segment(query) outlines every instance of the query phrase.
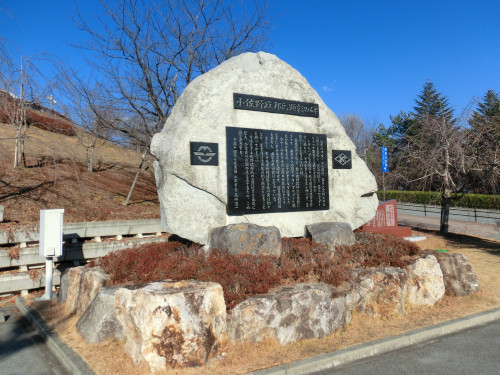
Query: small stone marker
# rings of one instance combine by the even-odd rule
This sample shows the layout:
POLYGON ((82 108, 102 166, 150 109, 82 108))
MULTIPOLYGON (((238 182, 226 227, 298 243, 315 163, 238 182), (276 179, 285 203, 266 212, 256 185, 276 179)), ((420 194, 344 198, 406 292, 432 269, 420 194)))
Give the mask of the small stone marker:
POLYGON ((391 234, 400 237, 412 237, 411 227, 398 227, 397 210, 397 200, 391 200, 379 204, 376 212, 374 218, 360 228, 361 231, 372 232, 387 234, 391 234))
POLYGON ((3 222, 4 212, 4 206, 2 205, 0 205, 0 222, 3 222))

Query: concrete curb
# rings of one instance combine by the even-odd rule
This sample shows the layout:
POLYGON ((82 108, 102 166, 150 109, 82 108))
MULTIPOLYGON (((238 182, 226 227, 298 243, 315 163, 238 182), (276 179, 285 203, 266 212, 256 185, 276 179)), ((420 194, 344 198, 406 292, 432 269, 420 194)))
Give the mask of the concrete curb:
POLYGON ((84 375, 96 375, 93 371, 82 358, 58 338, 56 334, 52 333, 48 328, 45 322, 36 310, 26 306, 22 297, 17 297, 15 302, 20 311, 33 325, 37 329, 38 333, 42 338, 51 352, 56 356, 61 363, 71 374, 84 375))
POLYGON ((486 324, 500 319, 500 308, 498 308, 469 316, 446 322, 433 326, 410 331, 402 335, 381 339, 332 352, 319 355, 305 359, 249 373, 255 375, 291 375, 308 374, 326 370, 362 359, 421 343, 436 338, 461 331, 473 327, 486 324))
MULTIPOLYGON (((500 308, 498 308, 432 326, 410 331, 401 335, 381 339, 340 350, 257 371, 249 373, 255 375, 295 375, 308 374, 330 369, 362 359, 418 344, 423 343, 429 340, 495 321, 500 319, 500 308)), ((20 297, 14 301, 21 312, 37 329, 41 337, 45 340, 48 347, 60 361, 72 374, 85 375, 95 375, 86 362, 58 338, 56 334, 50 332, 43 319, 37 311, 24 305, 24 299, 20 297)))

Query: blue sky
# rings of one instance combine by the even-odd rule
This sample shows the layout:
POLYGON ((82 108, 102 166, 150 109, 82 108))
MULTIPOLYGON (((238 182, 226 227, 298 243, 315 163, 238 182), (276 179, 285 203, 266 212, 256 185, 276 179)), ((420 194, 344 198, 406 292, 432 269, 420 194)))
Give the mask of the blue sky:
MULTIPOLYGON (((400 110, 409 111, 426 80, 431 80, 439 91, 448 97, 451 105, 459 112, 475 97, 481 98, 489 88, 500 92, 500 1, 424 0, 416 1, 300 0, 274 0, 268 16, 274 20, 270 37, 272 46, 267 52, 273 53, 297 69, 319 93, 327 105, 337 114, 356 113, 369 123, 382 122, 389 125, 389 115, 396 115, 400 110)), ((67 44, 85 39, 70 20, 73 16, 73 3, 68 0, 0 0, 0 36, 8 40, 18 55, 31 56, 41 52, 51 53, 69 61, 77 67, 83 64, 80 53, 67 44)), ((91 15, 98 0, 82 0, 77 2, 85 13, 91 15)))

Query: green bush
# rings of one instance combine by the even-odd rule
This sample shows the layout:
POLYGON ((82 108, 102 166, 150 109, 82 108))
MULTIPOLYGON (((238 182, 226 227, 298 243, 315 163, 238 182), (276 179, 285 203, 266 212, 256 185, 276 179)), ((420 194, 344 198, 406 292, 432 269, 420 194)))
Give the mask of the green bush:
MULTIPOLYGON (((399 191, 389 190, 385 192, 385 199, 388 200, 396 199, 398 202, 402 202, 419 204, 440 205, 441 203, 441 192, 413 191, 399 191)), ((455 207, 463 207, 500 210, 500 195, 468 194, 466 194, 459 199, 452 199, 450 202, 450 206, 455 207)), ((379 200, 382 200, 383 194, 382 190, 377 192, 379 200)))

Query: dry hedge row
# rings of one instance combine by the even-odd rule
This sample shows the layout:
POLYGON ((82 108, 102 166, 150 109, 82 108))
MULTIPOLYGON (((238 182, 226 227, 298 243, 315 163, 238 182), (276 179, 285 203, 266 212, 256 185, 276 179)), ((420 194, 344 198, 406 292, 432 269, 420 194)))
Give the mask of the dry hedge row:
POLYGON ((90 264, 101 266, 104 272, 110 274, 108 284, 114 285, 125 283, 145 283, 168 279, 177 280, 193 279, 216 282, 222 285, 228 310, 242 301, 254 295, 266 293, 275 286, 297 282, 320 281, 338 286, 349 279, 349 267, 379 267, 386 266, 405 267, 409 259, 419 251, 418 247, 412 243, 393 236, 377 234, 356 233, 357 243, 351 246, 337 246, 335 256, 331 256, 326 246, 305 238, 282 238, 282 255, 278 258, 253 255, 234 255, 227 250, 211 249, 208 255, 198 244, 187 245, 177 242, 153 243, 112 253, 90 264))

